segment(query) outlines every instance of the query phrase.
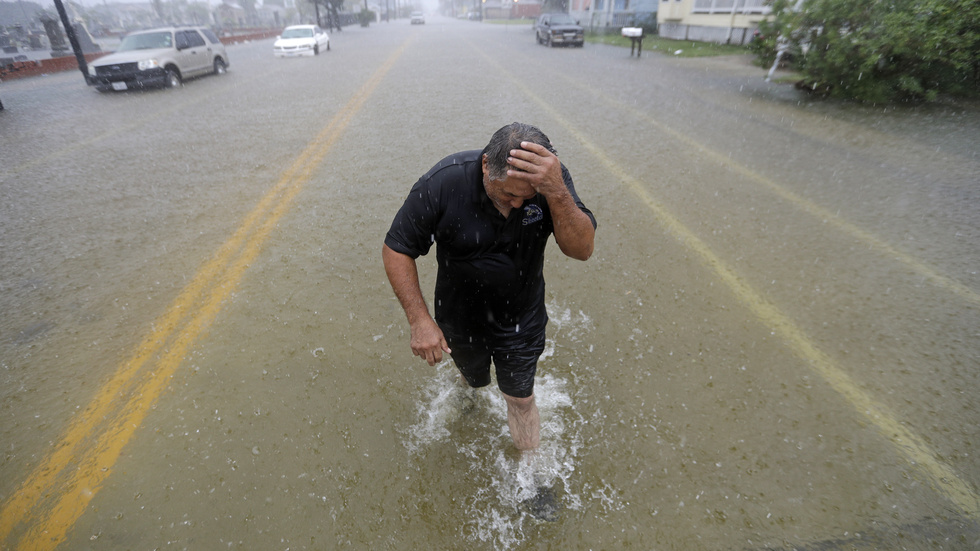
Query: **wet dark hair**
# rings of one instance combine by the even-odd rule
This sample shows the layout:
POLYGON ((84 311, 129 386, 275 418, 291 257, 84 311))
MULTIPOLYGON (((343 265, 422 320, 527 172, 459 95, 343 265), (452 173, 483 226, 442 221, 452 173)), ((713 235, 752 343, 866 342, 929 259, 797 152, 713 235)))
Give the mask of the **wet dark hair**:
POLYGON ((501 128, 493 134, 488 145, 484 148, 483 153, 487 159, 487 167, 488 175, 491 180, 498 181, 505 179, 508 167, 507 160, 509 153, 512 149, 520 149, 521 142, 531 142, 544 146, 553 154, 557 154, 547 136, 537 127, 527 124, 515 122, 501 128))

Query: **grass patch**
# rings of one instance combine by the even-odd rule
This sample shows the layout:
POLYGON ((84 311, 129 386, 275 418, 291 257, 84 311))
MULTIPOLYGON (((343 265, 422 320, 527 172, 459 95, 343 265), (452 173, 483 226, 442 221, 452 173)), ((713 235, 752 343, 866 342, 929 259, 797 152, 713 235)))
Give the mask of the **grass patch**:
POLYGON ((791 72, 780 75, 776 75, 771 81, 778 84, 794 84, 804 79, 804 77, 801 73, 791 72))
MULTIPOLYGON (((706 42, 698 42, 669 39, 654 35, 648 35, 644 37, 642 47, 644 51, 653 51, 664 54, 676 55, 680 57, 702 57, 743 54, 750 53, 749 49, 745 46, 725 45, 706 42)), ((631 44, 630 39, 617 34, 605 34, 587 33, 585 38, 588 42, 605 44, 629 48, 631 44)))

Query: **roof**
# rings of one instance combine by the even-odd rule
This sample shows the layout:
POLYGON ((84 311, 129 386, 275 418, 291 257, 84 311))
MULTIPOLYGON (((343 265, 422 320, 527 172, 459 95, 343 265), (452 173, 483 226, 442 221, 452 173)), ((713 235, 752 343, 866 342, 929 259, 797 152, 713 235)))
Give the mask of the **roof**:
POLYGON ((36 3, 25 1, 19 1, 15 2, 0 2, 0 20, 3 26, 13 26, 20 25, 26 27, 30 25, 39 23, 39 16, 45 11, 43 7, 36 3))

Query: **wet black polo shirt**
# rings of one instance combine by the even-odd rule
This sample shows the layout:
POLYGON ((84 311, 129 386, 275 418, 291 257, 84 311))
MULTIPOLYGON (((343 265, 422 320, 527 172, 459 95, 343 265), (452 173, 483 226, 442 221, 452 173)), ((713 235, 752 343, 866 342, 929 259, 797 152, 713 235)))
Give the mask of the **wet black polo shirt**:
MULTIPOLYGON (((496 341, 534 337, 543 331, 548 320, 544 302, 545 285, 543 271, 545 247, 554 228, 546 199, 539 194, 504 218, 489 199, 483 184, 482 151, 474 150, 457 153, 442 160, 416 182, 386 235, 385 244, 395 251, 415 258, 427 254, 432 244, 436 243, 438 268, 435 292, 435 318, 446 335, 458 339, 473 338, 490 338, 496 341)), ((579 199, 568 171, 562 166, 564 181, 578 207, 589 216, 595 226, 595 218, 579 199)))

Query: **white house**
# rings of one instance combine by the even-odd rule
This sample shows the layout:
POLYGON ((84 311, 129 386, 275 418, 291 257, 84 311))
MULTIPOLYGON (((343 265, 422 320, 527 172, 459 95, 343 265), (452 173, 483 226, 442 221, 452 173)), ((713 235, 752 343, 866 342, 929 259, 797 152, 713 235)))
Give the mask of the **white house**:
POLYGON ((658 7, 658 0, 569 0, 569 13, 585 27, 590 30, 598 30, 604 28, 616 31, 623 26, 641 25, 646 22, 655 22, 656 14, 658 7))
POLYGON ((760 22, 767 18, 771 10, 769 6, 764 5, 764 0, 661 0, 657 15, 659 34, 667 38, 720 43, 747 44, 751 39, 760 22))

